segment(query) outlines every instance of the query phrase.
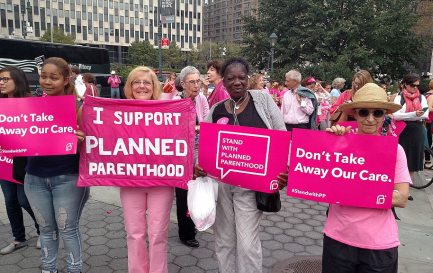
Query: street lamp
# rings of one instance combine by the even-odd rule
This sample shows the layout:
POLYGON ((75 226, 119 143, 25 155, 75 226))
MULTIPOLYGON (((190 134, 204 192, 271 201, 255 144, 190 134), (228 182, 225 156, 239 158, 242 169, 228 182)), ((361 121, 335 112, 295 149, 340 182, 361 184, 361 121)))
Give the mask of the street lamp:
POLYGON ((278 36, 277 38, 277 35, 273 32, 269 37, 271 48, 271 54, 270 61, 271 69, 270 67, 271 73, 273 73, 273 69, 274 55, 274 50, 278 36))
POLYGON ((163 81, 162 70, 162 48, 161 44, 162 40, 162 31, 161 12, 162 5, 161 4, 161 0, 158 0, 158 38, 157 36, 158 44, 158 50, 159 60, 158 64, 159 68, 159 73, 158 77, 161 82, 163 81))

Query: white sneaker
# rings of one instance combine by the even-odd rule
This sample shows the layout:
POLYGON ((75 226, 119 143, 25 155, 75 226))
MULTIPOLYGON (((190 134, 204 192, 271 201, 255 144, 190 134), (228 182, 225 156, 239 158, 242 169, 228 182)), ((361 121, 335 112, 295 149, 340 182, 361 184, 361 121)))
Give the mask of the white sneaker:
POLYGON ((36 246, 37 249, 41 249, 41 245, 40 236, 39 234, 37 241, 36 246))
POLYGON ((9 245, 5 247, 0 250, 0 254, 4 255, 9 254, 19 249, 27 246, 28 245, 27 241, 23 242, 13 242, 9 244, 9 245))
POLYGON ((430 161, 426 161, 424 165, 424 167, 428 169, 432 169, 433 165, 433 163, 430 161))

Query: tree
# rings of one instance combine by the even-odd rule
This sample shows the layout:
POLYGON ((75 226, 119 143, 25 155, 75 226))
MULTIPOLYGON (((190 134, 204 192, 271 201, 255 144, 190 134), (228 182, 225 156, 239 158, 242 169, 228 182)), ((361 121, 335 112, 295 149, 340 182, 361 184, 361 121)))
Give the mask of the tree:
MULTIPOLYGON (((75 42, 75 38, 72 36, 64 33, 63 30, 62 30, 58 28, 54 28, 53 31, 53 42, 57 43, 68 44, 74 44, 75 42)), ((51 42, 51 30, 49 29, 47 29, 44 34, 40 39, 42 41, 51 42)))
POLYGON ((400 77, 406 72, 407 64, 414 64, 418 55, 423 49, 420 42, 411 31, 416 22, 416 15, 413 9, 414 4, 419 1, 411 0, 367 0, 363 1, 353 0, 269 0, 260 2, 258 13, 259 17, 245 17, 246 30, 244 55, 254 64, 265 66, 270 51, 269 36, 273 31, 279 36, 275 47, 274 66, 281 69, 299 68, 303 72, 313 71, 315 75, 329 80, 338 75, 349 79, 356 69, 367 69, 374 73, 380 73, 400 77))
POLYGON ((185 57, 181 50, 179 46, 178 47, 175 41, 171 42, 168 48, 169 49, 162 49, 163 63, 164 70, 165 69, 171 70, 175 69, 179 69, 183 68, 185 61, 185 57))
POLYGON ((149 41, 142 41, 140 42, 133 42, 129 48, 128 51, 127 59, 129 64, 134 65, 142 65, 152 67, 157 67, 158 65, 158 59, 157 50, 151 45, 149 41))

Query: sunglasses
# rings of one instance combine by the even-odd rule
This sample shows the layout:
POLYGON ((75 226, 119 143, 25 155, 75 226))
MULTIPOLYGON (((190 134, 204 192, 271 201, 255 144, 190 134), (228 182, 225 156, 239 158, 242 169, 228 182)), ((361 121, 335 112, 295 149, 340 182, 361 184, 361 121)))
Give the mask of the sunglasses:
POLYGON ((372 114, 374 118, 381 118, 385 115, 386 111, 382 109, 368 110, 370 109, 356 109, 355 111, 358 115, 359 116, 364 118, 370 116, 368 115, 372 114))
POLYGON ((413 88, 418 88, 420 85, 421 84, 407 84, 413 88))

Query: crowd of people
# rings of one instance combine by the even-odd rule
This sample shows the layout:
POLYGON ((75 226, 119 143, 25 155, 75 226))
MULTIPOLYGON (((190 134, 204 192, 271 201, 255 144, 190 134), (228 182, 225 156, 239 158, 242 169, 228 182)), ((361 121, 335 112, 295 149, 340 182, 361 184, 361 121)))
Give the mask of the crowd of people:
MULTIPOLYGON (((403 121, 406 126, 399 138, 395 171, 395 183, 392 199, 393 207, 404 207, 409 197, 409 186, 415 173, 433 165, 430 158, 424 158, 425 138, 431 147, 431 125, 433 109, 433 81, 430 82, 430 91, 420 94, 420 76, 408 73, 402 80, 398 94, 390 98, 382 87, 376 84, 368 71, 360 70, 354 73, 349 89, 344 78, 335 78, 331 84, 310 75, 304 77, 297 69, 290 70, 285 75, 285 82, 265 82, 264 74, 251 74, 249 64, 241 58, 233 58, 224 62, 212 61, 207 66, 207 74, 203 77, 197 68, 188 65, 177 75, 173 72, 162 85, 152 69, 142 66, 134 68, 127 77, 123 93, 127 99, 149 100, 168 99, 191 99, 196 109, 196 123, 194 144, 194 177, 207 176, 207 171, 197 165, 200 128, 200 122, 207 122, 288 131, 298 128, 312 130, 324 130, 336 135, 348 134, 350 127, 342 126, 338 122, 356 121, 358 134, 384 135, 383 127, 391 121, 403 121)), ((79 220, 89 195, 89 189, 77 187, 79 154, 26 157, 24 185, 1 180, 1 185, 14 240, 0 251, 4 256, 27 245, 22 208, 33 218, 39 237, 37 247, 41 249, 42 273, 56 273, 60 235, 64 244, 67 273, 79 273, 82 269, 82 253, 79 220)), ((359 208, 333 204, 329 208, 324 230, 323 272, 397 272, 398 228, 391 210, 359 208)), ((187 204, 187 190, 169 187, 128 188, 121 187, 120 196, 123 209, 128 251, 128 272, 133 273, 168 273, 167 241, 171 207, 174 196, 176 200, 180 242, 190 247, 200 247, 194 224, 189 215, 187 204)), ((215 250, 220 273, 262 273, 262 250, 259 234, 259 227, 262 211, 257 208, 255 191, 219 183, 215 225, 215 250)), ((44 96, 76 95, 81 97, 76 106, 79 118, 85 96, 99 96, 92 74, 81 74, 60 58, 51 57, 42 64, 39 82, 44 96), (81 84, 85 91, 77 91, 81 84)), ((18 98, 31 96, 25 74, 15 66, 0 69, 0 89, 2 98, 18 98)), ((121 80, 113 70, 109 79, 112 98, 118 99, 121 80)), ((287 173, 280 173, 276 178, 281 189, 287 185, 289 179, 287 173)), ((76 135, 81 146, 85 132, 77 130, 76 135)))

